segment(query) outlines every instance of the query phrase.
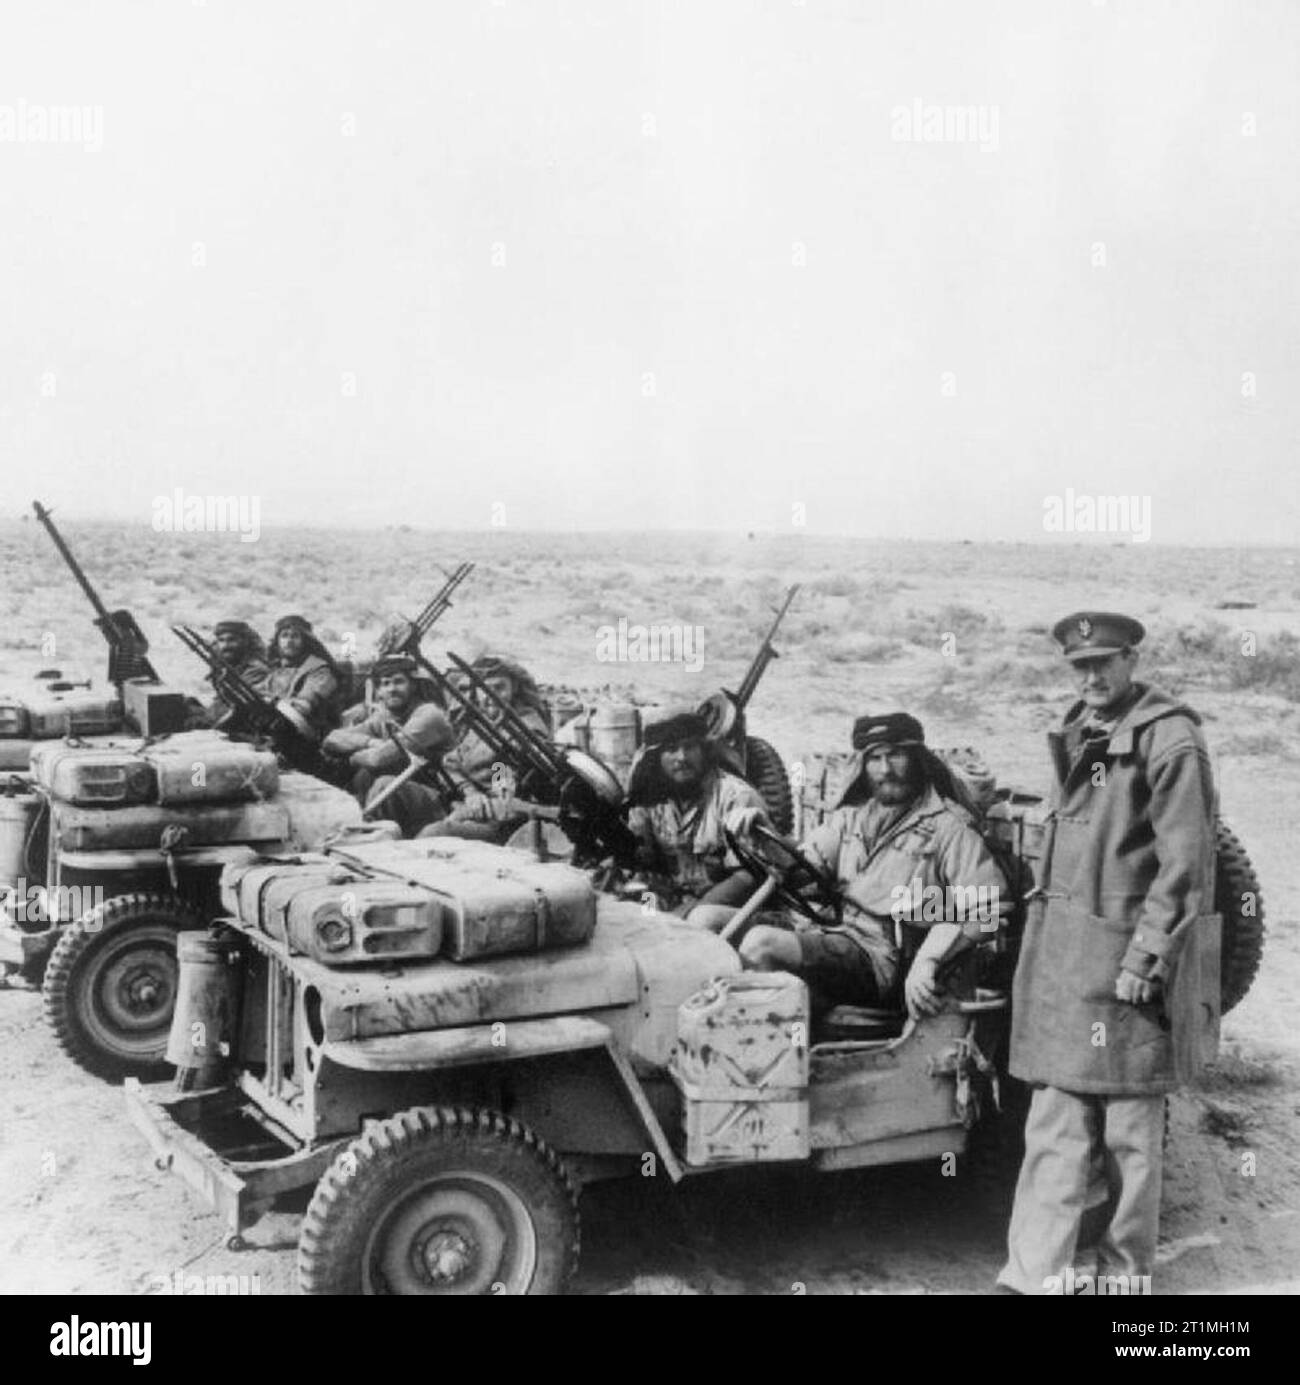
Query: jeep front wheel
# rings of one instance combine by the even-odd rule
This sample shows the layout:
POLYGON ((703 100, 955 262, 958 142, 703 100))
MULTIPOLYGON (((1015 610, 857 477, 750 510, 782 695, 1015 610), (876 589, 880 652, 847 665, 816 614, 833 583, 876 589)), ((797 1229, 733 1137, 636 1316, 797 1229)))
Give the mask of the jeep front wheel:
POLYGON ((168 1072, 165 1055, 177 990, 176 936, 180 930, 201 928, 204 922, 196 911, 175 896, 144 893, 114 897, 91 910, 62 934, 50 958, 43 984, 43 1010, 60 1046, 71 1059, 92 1074, 117 1082, 128 1076, 153 1081, 168 1072))
POLYGON ((553 1294, 562 1292, 576 1266, 579 1242, 577 1192, 556 1155, 528 1129, 496 1112, 484 1109, 419 1107, 372 1124, 337 1156, 318 1184, 301 1229, 298 1258, 299 1286, 306 1294, 553 1294))

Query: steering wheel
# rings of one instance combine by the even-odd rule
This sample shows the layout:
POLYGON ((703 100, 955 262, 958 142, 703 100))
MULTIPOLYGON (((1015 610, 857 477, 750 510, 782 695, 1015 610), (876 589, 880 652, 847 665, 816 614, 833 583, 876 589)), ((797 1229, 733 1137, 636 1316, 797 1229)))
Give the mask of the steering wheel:
POLYGON ((729 848, 744 868, 757 879, 770 878, 775 886, 775 897, 784 905, 821 927, 836 926, 840 923, 842 899, 839 887, 826 871, 814 863, 790 841, 760 824, 755 824, 751 830, 751 836, 780 859, 773 861, 749 850, 730 829, 724 828, 724 837, 729 848), (804 897, 803 890, 811 890, 811 898, 804 897))

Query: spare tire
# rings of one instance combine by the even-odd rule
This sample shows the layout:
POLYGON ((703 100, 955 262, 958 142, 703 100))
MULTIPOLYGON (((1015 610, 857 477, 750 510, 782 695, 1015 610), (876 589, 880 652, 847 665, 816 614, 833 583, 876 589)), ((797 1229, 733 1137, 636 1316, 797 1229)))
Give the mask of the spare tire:
POLYGON ((1258 878, 1242 843, 1223 821, 1216 821, 1216 874, 1215 909, 1223 919, 1220 964, 1221 1014, 1226 1014, 1242 1000, 1249 990, 1261 963, 1264 934, 1264 911, 1258 878))
POLYGON ((774 828, 783 836, 792 832, 794 819, 792 791, 787 773, 778 753, 768 742, 756 737, 746 736, 745 778, 761 795, 774 828))

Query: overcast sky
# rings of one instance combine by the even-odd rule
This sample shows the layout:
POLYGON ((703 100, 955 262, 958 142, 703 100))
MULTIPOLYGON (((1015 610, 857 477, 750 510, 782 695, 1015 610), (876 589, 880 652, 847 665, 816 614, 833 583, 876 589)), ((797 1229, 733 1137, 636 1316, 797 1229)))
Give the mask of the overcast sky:
POLYGON ((0 454, 6 514, 40 496, 66 513, 148 519, 158 494, 257 495, 263 522, 542 528, 725 528, 956 538, 1042 539, 1045 498, 1066 493, 1148 495, 1155 542, 1291 542, 1298 531, 1300 415, 1300 7, 1292 0, 930 0, 240 0, 49 0, 7 9, 0 52, 0 454), (79 139, 39 139, 48 107, 89 107, 79 139), (976 108, 975 122, 944 120, 943 107, 976 108))

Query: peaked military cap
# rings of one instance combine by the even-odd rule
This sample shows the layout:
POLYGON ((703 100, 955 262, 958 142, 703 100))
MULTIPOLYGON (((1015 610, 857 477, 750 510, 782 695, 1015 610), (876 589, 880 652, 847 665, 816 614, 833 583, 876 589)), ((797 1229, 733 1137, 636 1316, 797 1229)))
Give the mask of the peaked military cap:
POLYGON ((1107 656, 1138 645, 1146 633, 1141 623, 1131 617, 1111 612, 1077 612, 1059 621, 1053 628, 1052 633, 1066 659, 1073 661, 1084 658, 1107 656))

